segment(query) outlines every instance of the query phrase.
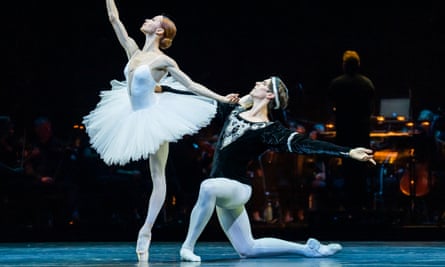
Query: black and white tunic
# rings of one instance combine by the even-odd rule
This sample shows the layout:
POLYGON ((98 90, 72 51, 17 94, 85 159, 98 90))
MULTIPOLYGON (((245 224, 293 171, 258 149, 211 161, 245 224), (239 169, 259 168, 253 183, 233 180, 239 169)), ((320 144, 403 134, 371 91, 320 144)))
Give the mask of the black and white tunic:
POLYGON ((289 152, 301 154, 322 155, 326 155, 336 157, 348 157, 350 148, 336 145, 328 142, 318 140, 314 140, 289 129, 279 122, 251 122, 244 119, 238 115, 246 109, 238 105, 223 104, 218 103, 218 117, 225 118, 224 124, 216 145, 210 177, 223 177, 237 180, 243 183, 251 185, 251 181, 246 175, 247 168, 249 161, 255 159, 267 149, 271 149, 282 152, 289 152))

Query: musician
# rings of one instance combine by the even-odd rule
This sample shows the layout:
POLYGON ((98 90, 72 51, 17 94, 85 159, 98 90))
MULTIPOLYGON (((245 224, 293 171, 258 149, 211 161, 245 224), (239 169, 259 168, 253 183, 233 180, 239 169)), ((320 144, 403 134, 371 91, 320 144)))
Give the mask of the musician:
MULTIPOLYGON (((328 90, 328 99, 333 106, 335 118, 336 138, 336 144, 344 146, 357 147, 370 147, 370 121, 374 106, 375 88, 373 82, 366 76, 360 73, 361 61, 359 54, 353 50, 348 50, 343 53, 342 64, 343 74, 333 79, 330 84, 328 90)), ((346 159, 342 161, 342 168, 344 171, 345 190, 347 210, 358 215, 369 206, 369 194, 367 184, 368 173, 364 163, 346 159)))

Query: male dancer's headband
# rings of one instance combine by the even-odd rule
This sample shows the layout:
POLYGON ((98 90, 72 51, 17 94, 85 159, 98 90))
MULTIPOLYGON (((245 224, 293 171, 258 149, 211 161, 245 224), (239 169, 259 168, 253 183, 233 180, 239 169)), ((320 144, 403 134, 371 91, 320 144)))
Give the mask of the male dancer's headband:
POLYGON ((275 98, 275 105, 274 109, 279 109, 280 107, 280 101, 278 92, 277 77, 273 76, 271 78, 273 91, 275 98))
MULTIPOLYGON (((279 86, 281 86, 284 91, 281 92, 281 94, 285 93, 286 95, 285 97, 288 98, 288 90, 284 83, 276 76, 271 76, 271 79, 273 91, 275 98, 275 105, 273 109, 275 109, 286 108, 287 104, 286 102, 282 108, 281 104, 279 90, 279 86)), ((284 97, 282 94, 281 96, 284 97)))

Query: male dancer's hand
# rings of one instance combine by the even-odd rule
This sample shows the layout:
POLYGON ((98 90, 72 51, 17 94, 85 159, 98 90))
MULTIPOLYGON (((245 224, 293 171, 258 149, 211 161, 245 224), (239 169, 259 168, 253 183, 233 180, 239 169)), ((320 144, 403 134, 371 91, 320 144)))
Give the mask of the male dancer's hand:
POLYGON ((361 147, 356 147, 358 148, 354 148, 349 151, 349 156, 354 159, 361 161, 368 161, 372 163, 374 165, 376 165, 376 161, 375 161, 372 153, 374 152, 370 149, 365 148, 361 147))

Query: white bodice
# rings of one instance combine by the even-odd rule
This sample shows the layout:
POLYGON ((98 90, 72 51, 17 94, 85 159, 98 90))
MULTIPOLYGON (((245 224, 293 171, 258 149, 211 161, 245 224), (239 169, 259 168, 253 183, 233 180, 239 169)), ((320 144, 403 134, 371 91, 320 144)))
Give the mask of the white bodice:
POLYGON ((146 64, 141 65, 135 68, 131 81, 129 81, 128 68, 128 63, 124 70, 124 73, 129 86, 128 90, 131 103, 134 110, 137 110, 147 108, 156 103, 157 99, 155 92, 157 82, 153 79, 150 66, 146 64))

